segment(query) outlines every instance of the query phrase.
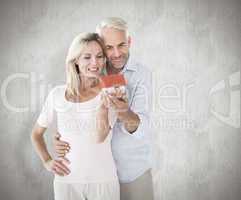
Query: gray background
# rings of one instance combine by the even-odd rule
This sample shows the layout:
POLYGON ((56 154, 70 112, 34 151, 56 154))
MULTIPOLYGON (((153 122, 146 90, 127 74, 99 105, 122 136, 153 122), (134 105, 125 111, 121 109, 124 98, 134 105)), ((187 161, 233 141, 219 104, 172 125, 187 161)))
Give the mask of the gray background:
MULTIPOLYGON (((31 145, 29 136, 34 123, 49 89, 55 85, 64 83, 64 62, 68 46, 76 34, 83 31, 93 31, 97 23, 103 18, 109 16, 119 16, 128 21, 133 39, 131 54, 153 71, 153 94, 152 125, 155 135, 154 151, 155 159, 153 173, 155 195, 156 199, 171 200, 237 200, 241 198, 241 147, 240 124, 240 67, 241 47, 240 43, 241 29, 241 2, 229 0, 163 0, 107 1, 91 0, 87 1, 79 0, 51 0, 33 1, 29 0, 1 1, 0 8, 0 42, 1 46, 0 63, 1 104, 0 123, 0 198, 4 200, 32 200, 53 199, 52 177, 42 166, 31 145)), ((51 131, 48 131, 47 142, 51 145, 51 131)))

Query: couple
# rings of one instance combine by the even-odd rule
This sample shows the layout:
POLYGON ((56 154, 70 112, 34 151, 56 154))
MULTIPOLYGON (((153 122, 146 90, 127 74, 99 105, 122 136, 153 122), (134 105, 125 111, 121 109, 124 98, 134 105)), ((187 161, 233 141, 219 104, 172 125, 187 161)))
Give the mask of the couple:
POLYGON ((151 95, 151 74, 147 69, 130 58, 129 51, 131 40, 126 22, 120 18, 106 18, 96 28, 97 33, 81 33, 73 41, 69 49, 66 61, 66 71, 67 81, 66 85, 54 87, 49 94, 31 135, 32 142, 45 167, 55 174, 54 187, 55 200, 136 200, 149 200, 153 199, 152 179, 150 170, 151 166, 151 132, 149 127, 151 95), (102 93, 98 78, 103 74, 117 74, 122 73, 127 81, 126 94, 117 89, 111 93, 102 93), (61 141, 56 135, 54 145, 59 158, 55 159, 51 157, 46 147, 43 136, 47 127, 56 120, 57 128, 61 136, 61 141), (110 114, 112 109, 114 115, 110 114))

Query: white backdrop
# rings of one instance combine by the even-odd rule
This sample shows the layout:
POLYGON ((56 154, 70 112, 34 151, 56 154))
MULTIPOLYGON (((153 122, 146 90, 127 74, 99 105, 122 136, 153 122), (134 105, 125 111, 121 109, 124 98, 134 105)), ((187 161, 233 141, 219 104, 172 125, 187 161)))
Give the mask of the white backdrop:
MULTIPOLYGON (((155 196, 157 200, 191 200, 195 199, 206 200, 237 200, 241 198, 241 149, 240 120, 240 81, 241 47, 240 43, 241 29, 241 2, 229 0, 165 0, 104 1, 92 0, 87 1, 79 0, 45 0, 41 1, 21 0, 0 1, 0 42, 1 46, 0 61, 1 106, 0 119, 0 168, 0 191, 1 199, 8 200, 32 200, 53 199, 52 176, 44 170, 30 143, 30 132, 49 89, 65 81, 64 70, 64 63, 67 49, 76 34, 83 31, 94 31, 96 24, 102 19, 109 16, 117 16, 122 17, 129 23, 131 36, 133 40, 131 54, 153 71, 153 93, 152 126, 155 130, 155 141, 154 145, 155 160, 153 172, 155 196)), ((51 145, 50 130, 47 141, 51 145)))

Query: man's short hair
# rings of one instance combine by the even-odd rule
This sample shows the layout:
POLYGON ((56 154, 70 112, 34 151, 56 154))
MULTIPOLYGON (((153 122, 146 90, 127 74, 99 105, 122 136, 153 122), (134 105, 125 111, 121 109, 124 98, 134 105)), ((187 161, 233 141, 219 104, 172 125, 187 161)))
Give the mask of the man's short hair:
POLYGON ((99 23, 96 27, 96 34, 97 32, 100 37, 101 35, 101 30, 104 28, 112 28, 117 29, 123 31, 125 31, 127 38, 129 35, 128 30, 128 26, 126 21, 121 18, 117 17, 109 17, 105 19, 99 23))

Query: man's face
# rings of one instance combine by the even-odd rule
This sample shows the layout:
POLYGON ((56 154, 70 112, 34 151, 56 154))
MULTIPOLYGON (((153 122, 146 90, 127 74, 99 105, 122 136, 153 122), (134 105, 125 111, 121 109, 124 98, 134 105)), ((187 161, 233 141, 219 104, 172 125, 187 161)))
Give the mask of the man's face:
POLYGON ((125 31, 118 30, 113 28, 104 28, 103 30, 102 28, 101 35, 103 40, 106 48, 106 53, 109 60, 114 68, 119 70, 120 71, 126 63, 128 59, 130 43, 131 41, 129 36, 128 38, 125 32, 125 31))

